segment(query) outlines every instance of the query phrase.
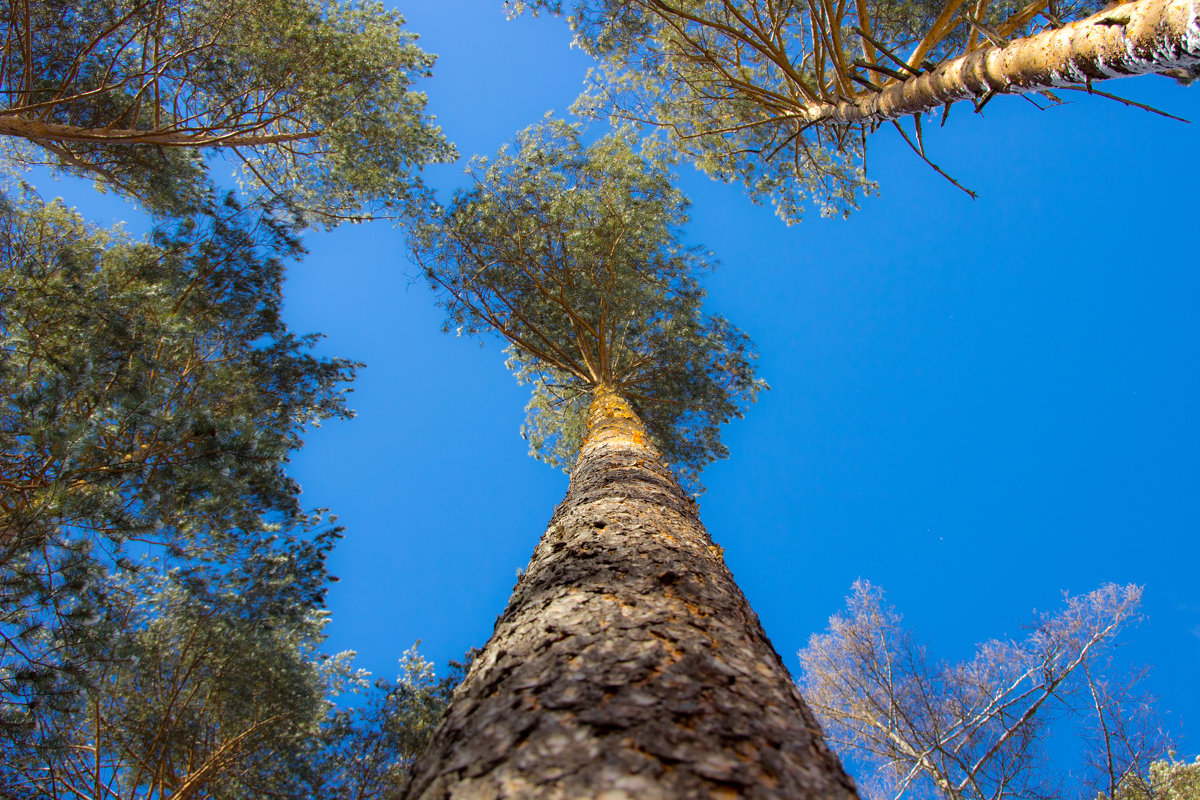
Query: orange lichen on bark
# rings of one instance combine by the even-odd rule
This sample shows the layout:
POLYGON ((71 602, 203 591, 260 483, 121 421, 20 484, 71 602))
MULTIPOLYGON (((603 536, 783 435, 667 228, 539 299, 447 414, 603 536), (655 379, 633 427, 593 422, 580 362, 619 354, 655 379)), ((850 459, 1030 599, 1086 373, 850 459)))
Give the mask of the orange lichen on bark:
POLYGON ((582 446, 586 447, 608 443, 632 443, 642 447, 650 447, 643 423, 628 402, 610 387, 600 386, 594 390, 587 418, 587 431, 582 446))

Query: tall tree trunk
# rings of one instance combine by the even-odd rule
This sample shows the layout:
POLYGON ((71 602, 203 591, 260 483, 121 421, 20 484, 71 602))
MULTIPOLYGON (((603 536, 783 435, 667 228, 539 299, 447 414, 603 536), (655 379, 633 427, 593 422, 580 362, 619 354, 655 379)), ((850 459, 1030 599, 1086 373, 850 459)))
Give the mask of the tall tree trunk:
POLYGON ((972 52, 942 64, 935 69, 850 101, 809 107, 800 112, 806 122, 880 122, 927 111, 964 99, 982 99, 996 93, 1016 94, 1067 86, 1079 86, 1110 78, 1178 70, 1193 70, 1200 66, 1200 0, 1139 0, 1119 5, 1057 29, 972 52))
POLYGON ((600 389, 590 405, 587 434, 565 498, 556 510, 492 637, 456 693, 446 717, 399 794, 402 798, 589 798, 640 800, 729 797, 849 800, 857 797, 853 784, 823 740, 822 733, 698 517, 697 510, 651 445, 631 407, 612 391, 600 389))

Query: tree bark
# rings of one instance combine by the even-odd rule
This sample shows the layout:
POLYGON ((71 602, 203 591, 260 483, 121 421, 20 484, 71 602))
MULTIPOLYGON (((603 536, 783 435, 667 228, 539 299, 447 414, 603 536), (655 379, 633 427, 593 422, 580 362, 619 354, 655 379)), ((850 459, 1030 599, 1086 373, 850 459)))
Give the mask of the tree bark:
POLYGON ((68 141, 118 145, 151 145, 181 147, 249 147, 298 141, 317 137, 319 132, 313 131, 273 134, 256 134, 234 128, 225 132, 204 128, 193 130, 152 130, 88 128, 38 120, 11 113, 0 113, 0 135, 16 136, 34 141, 68 141))
POLYGON ((822 733, 698 517, 697 510, 651 445, 631 407, 612 391, 598 389, 589 412, 587 433, 564 501, 557 508, 489 643, 476 659, 425 753, 417 761, 398 798, 594 798, 636 800, 727 797, 850 800, 857 797, 854 785, 824 741, 822 733))
POLYGON ((1140 0, 1113 7, 1058 29, 973 52, 947 62, 927 73, 887 86, 882 91, 835 104, 824 104, 804 109, 797 114, 807 122, 867 123, 894 120, 907 115, 924 112, 964 99, 981 99, 994 94, 1017 94, 1066 86, 1090 85, 1092 81, 1180 69, 1193 69, 1200 65, 1200 0, 1140 0))

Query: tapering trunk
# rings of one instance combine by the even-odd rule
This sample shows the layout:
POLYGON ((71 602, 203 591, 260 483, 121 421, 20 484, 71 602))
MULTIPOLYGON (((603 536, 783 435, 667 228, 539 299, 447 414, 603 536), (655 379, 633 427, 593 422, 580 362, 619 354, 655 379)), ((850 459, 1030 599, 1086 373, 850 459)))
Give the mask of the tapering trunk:
POLYGON ((1181 69, 1195 69, 1200 63, 1200 0, 1140 0, 1109 8, 1083 20, 999 46, 990 46, 944 63, 932 71, 889 86, 882 91, 850 101, 807 108, 801 114, 808 121, 879 122, 928 111, 963 99, 981 99, 995 93, 1017 94, 1074 85, 1080 86, 1111 78, 1181 69))
POLYGON ((399 798, 594 798, 640 800, 729 797, 849 800, 858 797, 781 661, 699 520, 696 508, 646 439, 642 425, 626 402, 610 391, 598 390, 590 408, 587 435, 569 486, 491 638, 457 691, 448 713, 399 798))

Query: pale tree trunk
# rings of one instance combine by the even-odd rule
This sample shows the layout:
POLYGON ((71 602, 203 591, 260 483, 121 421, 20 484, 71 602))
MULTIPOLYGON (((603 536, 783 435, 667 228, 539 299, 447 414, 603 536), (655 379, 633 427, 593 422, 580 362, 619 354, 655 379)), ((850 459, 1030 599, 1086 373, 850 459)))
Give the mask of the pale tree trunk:
POLYGON ((880 122, 927 111, 964 99, 982 99, 994 94, 1016 94, 1069 86, 1081 86, 1109 78, 1194 68, 1200 65, 1200 0, 1140 0, 1108 8, 1097 14, 1057 29, 972 52, 947 62, 928 72, 885 87, 882 91, 835 104, 825 104, 805 109, 799 114, 809 122, 880 122))
POLYGON ((858 796, 778 656, 698 518, 696 507, 647 441, 642 425, 626 402, 610 391, 598 390, 590 408, 587 435, 569 486, 492 636, 455 695, 449 711, 398 797, 407 798, 602 798, 606 800, 666 800, 676 798, 772 798, 850 800, 858 796))

